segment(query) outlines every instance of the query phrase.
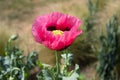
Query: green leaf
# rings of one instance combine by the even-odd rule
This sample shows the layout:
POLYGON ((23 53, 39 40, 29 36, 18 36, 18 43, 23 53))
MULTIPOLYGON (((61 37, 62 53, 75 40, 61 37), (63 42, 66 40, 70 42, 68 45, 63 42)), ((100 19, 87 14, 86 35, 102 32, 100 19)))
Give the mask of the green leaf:
POLYGON ((42 70, 37 76, 38 80, 57 80, 55 79, 56 75, 55 77, 55 72, 51 69, 46 68, 42 70))
POLYGON ((63 77, 62 80, 78 80, 79 76, 79 74, 74 72, 71 76, 67 77, 63 77))
POLYGON ((73 54, 69 53, 64 53, 66 54, 62 54, 61 56, 65 61, 65 63, 63 64, 70 65, 71 65, 71 63, 73 59, 73 54))
POLYGON ((34 52, 29 53, 26 59, 27 60, 26 62, 26 66, 29 70, 30 69, 36 66, 36 63, 38 59, 38 55, 37 52, 33 51, 34 52))
POLYGON ((78 80, 79 76, 79 64, 78 66, 76 63, 75 68, 74 70, 70 72, 69 76, 65 76, 61 79, 64 80, 78 80))
POLYGON ((14 78, 10 76, 9 79, 10 80, 14 80, 14 78))

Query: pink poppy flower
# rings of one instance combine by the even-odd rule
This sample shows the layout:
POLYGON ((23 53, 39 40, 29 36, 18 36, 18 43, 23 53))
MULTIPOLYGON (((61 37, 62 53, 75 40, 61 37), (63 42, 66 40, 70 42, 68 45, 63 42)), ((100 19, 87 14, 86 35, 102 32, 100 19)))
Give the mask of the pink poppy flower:
POLYGON ((53 13, 37 17, 34 22, 32 28, 32 32, 34 37, 37 42, 43 44, 47 47, 53 50, 62 50, 66 48, 72 44, 76 37, 82 33, 82 30, 78 30, 79 25, 80 27, 81 22, 82 21, 77 18, 72 16, 66 15, 68 14, 64 14, 57 12, 53 12, 53 13))

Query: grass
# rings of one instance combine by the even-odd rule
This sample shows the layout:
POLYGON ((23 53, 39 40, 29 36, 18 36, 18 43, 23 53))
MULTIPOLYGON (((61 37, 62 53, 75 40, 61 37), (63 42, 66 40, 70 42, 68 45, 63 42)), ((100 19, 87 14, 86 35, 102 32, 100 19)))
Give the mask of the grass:
MULTIPOLYGON (((5 49, 4 49, 7 43, 7 42, 9 39, 15 32, 11 32, 13 31, 10 29, 8 29, 8 27, 2 24, 0 26, 0 55, 4 55, 5 53, 5 49)), ((18 45, 18 41, 14 41, 16 42, 12 42, 11 45, 15 44, 18 45)))
POLYGON ((0 55, 4 56, 3 55, 5 54, 5 50, 4 49, 6 45, 7 40, 8 40, 10 35, 6 32, 4 28, 1 28, 0 31, 0 55), (4 33, 4 37, 3 35, 4 33))
POLYGON ((27 15, 32 13, 33 9, 33 4, 31 0, 1 0, 0 3, 0 7, 1 15, 0 19, 2 20, 6 19, 11 20, 18 19, 22 19, 26 17, 27 15))
MULTIPOLYGON (((8 28, 7 30, 5 26, 0 26, 1 30, 0 28, 0 55, 4 56, 5 54, 5 48, 7 43, 9 39, 9 38, 14 34, 10 32, 12 31, 8 31, 8 28)), ((18 45, 19 44, 18 41, 13 41, 15 42, 11 42, 11 46, 15 44, 18 45)))
POLYGON ((98 7, 98 11, 104 10, 104 9, 107 4, 107 2, 108 4, 110 0, 103 0, 105 1, 99 0, 91 0, 98 5, 95 5, 98 7))
MULTIPOLYGON (((1 14, 0 18, 1 20, 5 20, 8 19, 9 21, 14 20, 20 20, 21 21, 25 19, 25 18, 29 18, 29 15, 30 17, 33 13, 34 15, 34 9, 37 7, 42 7, 47 6, 53 3, 56 3, 66 1, 64 0, 58 0, 60 1, 52 0, 34 0, 36 1, 32 0, 0 0, 0 9, 1 13, 0 16, 1 14)), ((69 1, 71 0, 67 0, 69 1)))

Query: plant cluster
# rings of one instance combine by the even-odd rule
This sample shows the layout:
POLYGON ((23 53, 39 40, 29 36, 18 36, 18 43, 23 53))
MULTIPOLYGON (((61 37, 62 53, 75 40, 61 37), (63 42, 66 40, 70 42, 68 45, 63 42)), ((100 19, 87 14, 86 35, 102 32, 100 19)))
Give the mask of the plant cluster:
POLYGON ((102 35, 100 36, 101 48, 99 56, 98 60, 99 58, 99 63, 98 72, 101 79, 102 80, 119 80, 117 76, 116 76, 117 74, 115 69, 117 64, 119 64, 119 62, 118 62, 120 57, 119 50, 119 45, 118 41, 119 43, 118 33, 119 35, 118 31, 119 25, 118 20, 116 16, 114 16, 113 19, 108 22, 106 26, 107 27, 106 31, 107 30, 106 36, 102 35))
POLYGON ((63 52, 65 53, 60 56, 64 59, 64 63, 62 65, 61 63, 61 68, 60 68, 60 64, 55 66, 54 67, 47 64, 42 63, 38 60, 38 56, 37 52, 34 51, 30 53, 26 56, 23 56, 23 50, 21 50, 17 47, 15 46, 11 46, 12 41, 16 40, 18 36, 14 35, 8 40, 6 47, 5 48, 5 56, 0 56, 0 80, 31 80, 30 78, 31 76, 30 71, 37 66, 40 68, 40 69, 36 75, 35 76, 35 80, 85 80, 85 76, 82 74, 80 74, 79 66, 76 63, 75 68, 74 70, 70 70, 69 67, 71 66, 72 58, 73 60, 73 55, 67 52, 63 52), (59 73, 57 67, 59 67, 59 73))
POLYGON ((38 62, 38 66, 42 69, 38 74, 37 76, 38 80, 85 80, 85 76, 84 75, 80 73, 79 67, 76 63, 75 68, 76 69, 71 70, 69 69, 72 64, 71 65, 72 58, 73 60, 73 55, 70 53, 65 53, 61 55, 62 59, 64 59, 65 60, 63 64, 61 64, 61 68, 59 73, 57 73, 57 65, 53 67, 49 65, 40 63, 41 62, 38 62))
POLYGON ((23 51, 18 48, 15 46, 12 47, 11 44, 11 42, 17 38, 16 34, 15 36, 14 34, 13 37, 12 35, 10 39, 9 39, 5 48, 5 56, 0 56, 0 80, 26 80, 28 77, 29 74, 30 76, 29 71, 36 66, 36 62, 38 55, 37 53, 33 51, 34 52, 29 53, 27 57, 23 56, 23 51))

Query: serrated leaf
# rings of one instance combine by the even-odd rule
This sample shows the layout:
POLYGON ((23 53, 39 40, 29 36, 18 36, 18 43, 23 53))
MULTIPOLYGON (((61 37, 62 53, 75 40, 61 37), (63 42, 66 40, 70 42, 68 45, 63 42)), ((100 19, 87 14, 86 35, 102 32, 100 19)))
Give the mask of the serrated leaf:
POLYGON ((14 78, 10 76, 9 79, 10 80, 14 80, 14 78))
POLYGON ((48 69, 43 69, 37 76, 38 80, 54 80, 53 77, 54 79, 53 74, 52 76, 48 69))
POLYGON ((79 74, 75 72, 70 76, 68 77, 63 77, 62 80, 78 80, 79 76, 79 74))
POLYGON ((79 76, 79 65, 76 64, 75 67, 76 68, 72 71, 71 72, 69 75, 70 76, 63 76, 63 78, 61 79, 66 80, 78 80, 79 76))
POLYGON ((48 74, 50 73, 46 70, 42 70, 45 80, 52 80, 52 78, 51 74, 48 74))

